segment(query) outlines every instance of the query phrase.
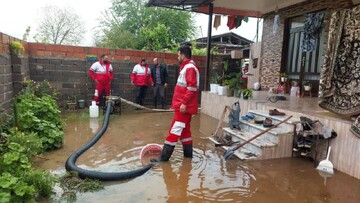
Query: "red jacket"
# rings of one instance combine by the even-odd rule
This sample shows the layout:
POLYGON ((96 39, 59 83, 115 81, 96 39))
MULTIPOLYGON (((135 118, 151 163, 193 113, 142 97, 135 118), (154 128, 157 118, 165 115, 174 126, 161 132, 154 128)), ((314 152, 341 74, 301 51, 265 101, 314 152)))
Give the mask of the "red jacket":
POLYGON ((195 62, 190 59, 183 61, 180 65, 180 71, 176 86, 175 85, 174 93, 172 101, 172 106, 170 107, 176 111, 179 111, 179 109, 182 104, 186 105, 186 113, 193 114, 197 114, 198 110, 198 97, 199 93, 200 75, 200 69, 196 66, 195 62))
POLYGON ((96 79, 99 83, 104 84, 109 84, 109 82, 113 79, 114 75, 112 66, 111 66, 110 62, 107 63, 104 69, 103 65, 105 65, 100 61, 96 62, 91 66, 91 67, 88 72, 93 81, 94 80, 96 79))
POLYGON ((133 70, 131 74, 131 82, 134 82, 136 86, 148 86, 149 82, 152 86, 154 84, 153 80, 151 76, 150 68, 149 68, 147 64, 145 68, 139 63, 140 64, 135 65, 133 70))

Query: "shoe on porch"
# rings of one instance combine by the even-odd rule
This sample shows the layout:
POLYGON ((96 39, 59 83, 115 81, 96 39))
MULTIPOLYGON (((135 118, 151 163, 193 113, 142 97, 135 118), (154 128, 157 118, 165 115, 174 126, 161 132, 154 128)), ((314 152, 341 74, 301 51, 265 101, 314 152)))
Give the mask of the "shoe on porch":
POLYGON ((276 116, 285 116, 285 113, 281 112, 276 109, 272 109, 274 110, 269 110, 269 115, 276 116))

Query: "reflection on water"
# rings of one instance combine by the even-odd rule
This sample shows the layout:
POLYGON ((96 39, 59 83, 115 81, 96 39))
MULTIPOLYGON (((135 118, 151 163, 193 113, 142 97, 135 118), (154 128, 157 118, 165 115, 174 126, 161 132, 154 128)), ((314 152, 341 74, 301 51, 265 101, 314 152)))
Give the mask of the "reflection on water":
MULTIPOLYGON (((309 160, 292 158, 272 160, 257 162, 245 162, 235 159, 225 161, 222 156, 224 151, 215 147, 209 140, 203 138, 215 131, 217 121, 204 115, 198 115, 193 118, 192 128, 194 143, 194 159, 184 159, 181 145, 177 146, 169 162, 155 165, 151 170, 139 177, 127 181, 105 182, 105 190, 93 193, 86 193, 78 196, 77 202, 167 202, 171 203, 196 202, 346 202, 357 202, 360 198, 360 181, 338 172, 332 177, 327 179, 326 184, 309 160)), ((88 169, 110 172, 128 171, 142 166, 139 156, 141 147, 149 143, 157 143, 162 144, 167 133, 173 114, 169 113, 161 113, 123 112, 122 116, 112 114, 108 130, 98 143, 80 157, 76 164, 88 169)), ((49 160, 38 160, 37 166, 46 169, 50 170, 54 173, 65 173, 64 164, 69 155, 88 141, 101 126, 102 119, 90 119, 71 120, 65 123, 65 143, 63 147, 46 155, 49 160)))

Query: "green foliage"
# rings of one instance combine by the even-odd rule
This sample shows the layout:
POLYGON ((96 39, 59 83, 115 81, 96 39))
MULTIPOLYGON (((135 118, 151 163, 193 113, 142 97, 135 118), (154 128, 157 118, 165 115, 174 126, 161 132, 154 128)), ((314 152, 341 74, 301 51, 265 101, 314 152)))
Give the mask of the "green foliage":
POLYGON ((9 129, 9 133, 3 133, 3 135, 9 143, 17 143, 19 144, 27 150, 23 152, 24 154, 25 152, 26 156, 30 157, 34 155, 39 154, 43 152, 43 148, 42 143, 39 137, 35 133, 31 133, 25 134, 26 133, 20 131, 16 128, 9 129))
POLYGON ((23 54, 25 50, 24 46, 19 42, 17 41, 11 41, 10 44, 10 50, 11 54, 16 55, 18 56, 23 54))
POLYGON ((29 133, 36 132, 40 139, 42 143, 44 150, 47 150, 61 147, 63 142, 63 134, 62 124, 60 116, 60 110, 56 102, 55 97, 56 93, 48 94, 46 91, 46 89, 51 87, 48 82, 38 83, 32 81, 28 81, 24 89, 16 96, 14 104, 16 115, 15 115, 17 123, 17 127, 22 131, 29 133))
POLYGON ((111 29, 104 29, 104 32, 102 36, 96 36, 95 39, 95 45, 98 47, 116 48, 119 49, 134 49, 136 48, 138 43, 136 42, 138 41, 135 35, 121 27, 121 26, 114 25, 109 28, 111 29))
POLYGON ((243 97, 248 97, 246 98, 251 97, 252 97, 253 91, 252 89, 245 89, 243 90, 242 91, 243 97))
POLYGON ((170 37, 168 28, 163 24, 159 23, 158 23, 156 27, 152 28, 142 28, 140 32, 140 39, 145 41, 145 47, 142 47, 146 50, 159 51, 164 47, 168 46, 169 45, 171 40, 170 37))
MULTIPOLYGON (((148 49, 150 44, 154 43, 154 41, 158 41, 163 44, 169 40, 169 43, 165 47, 182 42, 194 36, 194 22, 191 13, 177 10, 155 7, 146 7, 147 0, 112 0, 112 6, 105 14, 101 24, 104 30, 104 37, 103 41, 110 41, 114 44, 125 43, 131 43, 126 47, 130 47, 136 42, 136 49, 148 49), (119 42, 118 36, 124 33, 118 33, 119 28, 133 34, 136 39, 128 39, 122 37, 122 39, 127 39, 119 42), (148 33, 151 32, 152 36, 144 38, 144 33, 148 33), (157 32, 160 31, 165 31, 157 36, 152 35, 157 32), (166 28, 167 32, 162 28, 164 27, 158 25, 160 22, 166 28), (109 35, 111 29, 114 35, 109 35)), ((153 50, 159 50, 158 46, 150 49, 153 50)), ((157 42, 153 45, 159 45, 157 42)))
POLYGON ((98 191, 104 188, 104 187, 101 181, 89 179, 80 179, 77 172, 69 172, 71 173, 66 173, 64 176, 60 177, 60 187, 64 190, 63 197, 69 201, 75 201, 76 199, 76 193, 79 192, 93 192, 98 191))
POLYGON ((14 104, 14 117, 9 116, 5 124, 1 123, 0 140, 0 202, 35 202, 37 197, 49 197, 53 192, 53 187, 56 179, 47 172, 33 169, 30 160, 35 155, 40 154, 44 150, 60 146, 62 142, 63 136, 62 127, 60 121, 60 112, 56 104, 55 99, 56 92, 50 91, 51 87, 48 82, 38 83, 27 81, 23 90, 16 96, 14 104), (17 127, 13 127, 15 122, 17 127), (53 138, 53 142, 49 141, 53 138))
POLYGON ((242 77, 242 73, 240 72, 236 73, 231 73, 225 76, 225 80, 229 82, 227 82, 229 87, 229 88, 233 90, 237 89, 241 89, 243 82, 242 77))
POLYGON ((52 193, 53 195, 53 187, 56 181, 56 179, 55 177, 50 175, 47 171, 36 170, 32 170, 34 171, 30 171, 24 178, 24 181, 30 185, 34 186, 35 187, 38 194, 39 195, 42 197, 49 197, 52 193))
POLYGON ((288 73, 286 72, 281 72, 280 75, 280 77, 288 77, 288 73))
POLYGON ((311 85, 310 81, 305 80, 301 83, 305 86, 312 86, 312 83, 311 85))
POLYGON ((36 196, 46 197, 50 196, 52 192, 52 188, 55 182, 55 180, 49 173, 35 170, 31 170, 30 155, 32 154, 27 147, 15 142, 7 137, 6 143, 2 142, 1 144, 0 169, 0 202, 34 202, 36 196))
POLYGON ((22 40, 27 41, 28 40, 31 28, 29 25, 26 29, 24 34, 22 40))
POLYGON ((210 79, 210 83, 215 84, 220 84, 221 78, 217 73, 216 73, 212 75, 210 79))

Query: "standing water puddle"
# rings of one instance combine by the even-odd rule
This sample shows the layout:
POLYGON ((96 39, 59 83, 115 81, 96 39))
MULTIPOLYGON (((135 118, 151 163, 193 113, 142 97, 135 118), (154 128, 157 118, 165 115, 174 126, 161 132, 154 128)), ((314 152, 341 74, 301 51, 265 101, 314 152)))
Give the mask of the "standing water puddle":
MULTIPOLYGON (((194 156, 192 160, 183 158, 181 143, 176 147, 174 153, 169 162, 156 165, 142 176, 125 181, 104 182, 105 189, 98 192, 78 194, 77 202, 126 202, 130 203, 145 202, 167 202, 172 203, 203 202, 291 202, 360 202, 360 181, 337 171, 333 177, 327 179, 325 184, 324 180, 317 172, 312 162, 306 159, 294 158, 247 162, 241 161, 235 158, 225 161, 222 156, 224 152, 222 149, 214 147, 213 143, 203 137, 211 135, 214 130, 218 121, 205 115, 198 115, 193 117, 192 126, 194 145, 194 156)), ((141 147, 149 143, 163 143, 172 119, 173 113, 150 113, 126 111, 120 116, 115 114, 111 116, 108 129, 99 142, 81 156, 76 164, 82 167, 109 172, 126 171, 142 167, 139 157, 141 147)), ((101 127, 102 119, 90 119, 82 115, 87 113, 78 112, 66 114, 65 139, 63 147, 46 155, 49 160, 37 160, 37 167, 49 170, 57 174, 65 172, 64 165, 69 155, 83 145, 95 134, 97 129, 101 127)))

